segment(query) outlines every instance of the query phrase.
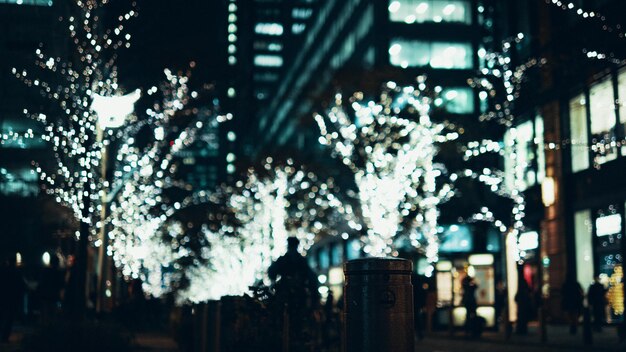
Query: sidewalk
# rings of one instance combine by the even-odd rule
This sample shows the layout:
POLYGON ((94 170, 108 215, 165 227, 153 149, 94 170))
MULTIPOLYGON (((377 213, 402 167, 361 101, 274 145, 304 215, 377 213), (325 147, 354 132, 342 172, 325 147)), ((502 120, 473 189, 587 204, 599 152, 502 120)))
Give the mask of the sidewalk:
POLYGON ((135 333, 133 340, 133 351, 166 352, 179 352, 178 346, 174 340, 170 337, 160 333, 135 333))
POLYGON ((519 335, 513 334, 508 341, 502 332, 486 331, 480 339, 468 339, 463 332, 458 331, 452 336, 448 331, 429 334, 424 340, 418 343, 417 351, 448 352, 456 351, 471 352, 497 352, 505 350, 513 352, 546 351, 556 351, 560 352, 575 351, 621 352, 626 351, 626 343, 619 341, 615 327, 606 327, 602 333, 593 333, 593 345, 587 345, 583 344, 582 329, 575 335, 570 335, 567 326, 557 325, 549 325, 547 329, 547 343, 541 343, 537 325, 529 327, 529 335, 519 335))
MULTIPOLYGON (((142 332, 133 334, 132 345, 132 350, 140 352, 179 352, 178 346, 172 338, 162 333, 156 332, 142 332)), ((11 335, 8 343, 0 343, 0 352, 26 352, 21 349, 21 341, 24 335, 32 331, 32 328, 17 326, 11 335)))

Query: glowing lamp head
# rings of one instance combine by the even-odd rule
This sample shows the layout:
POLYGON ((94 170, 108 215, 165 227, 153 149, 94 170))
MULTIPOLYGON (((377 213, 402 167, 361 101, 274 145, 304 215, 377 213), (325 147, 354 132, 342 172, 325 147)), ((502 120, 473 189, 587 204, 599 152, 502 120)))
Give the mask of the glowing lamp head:
POLYGON ((113 96, 107 97, 96 94, 92 94, 92 99, 91 109, 97 114, 99 126, 104 129, 109 128, 117 128, 123 125, 127 116, 131 115, 134 111, 134 105, 141 95, 141 90, 138 89, 133 92, 122 96, 113 96))

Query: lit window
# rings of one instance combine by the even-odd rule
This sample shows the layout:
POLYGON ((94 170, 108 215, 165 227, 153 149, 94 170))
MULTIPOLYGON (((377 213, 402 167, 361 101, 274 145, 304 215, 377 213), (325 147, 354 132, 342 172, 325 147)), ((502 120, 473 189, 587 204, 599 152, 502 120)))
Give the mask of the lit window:
POLYGON ((466 43, 429 42, 412 40, 395 39, 391 41, 389 51, 390 59, 390 63, 395 66, 405 67, 421 67, 429 65, 434 68, 451 69, 468 69, 472 67, 472 54, 471 45, 466 43))
POLYGON ((391 0, 388 7, 390 20, 394 22, 417 23, 433 22, 437 23, 442 22, 448 22, 470 24, 471 18, 470 1, 431 0, 391 0))
POLYGON ((13 4, 20 5, 27 5, 46 6, 52 6, 54 1, 50 0, 0 0, 0 4, 3 3, 13 4))
POLYGON ((273 82, 277 81, 279 77, 278 74, 269 72, 265 72, 261 73, 258 73, 254 75, 254 80, 258 82, 273 82))
POLYGON ((279 36, 283 34, 283 27, 281 24, 275 23, 257 23, 255 27, 255 33, 264 35, 279 36))
POLYGON ((278 67, 282 66, 283 62, 283 60, 281 56, 275 55, 256 55, 254 58, 254 65, 256 66, 271 67, 278 67))
POLYGON ((581 94, 571 99, 569 105, 570 135, 571 163, 573 172, 584 170, 589 167, 588 140, 588 135, 586 105, 586 100, 583 94, 581 94))
POLYGON ((613 86, 610 76, 592 86, 590 90, 590 97, 591 139, 591 145, 595 163, 601 164, 615 159, 617 155, 617 148, 615 144, 615 126, 616 122, 613 86))
POLYGON ((474 112, 474 99, 473 90, 468 87, 463 87, 461 88, 456 88, 446 89, 442 90, 441 96, 443 100, 443 105, 445 110, 450 113, 459 114, 470 114, 474 112))
POLYGON ((229 10, 229 12, 233 12, 237 11, 237 5, 233 3, 231 3, 228 8, 229 10))
MULTIPOLYGON (((626 67, 619 72, 618 79, 618 92, 619 104, 620 124, 622 133, 621 137, 624 138, 626 133, 626 67)), ((623 144, 621 150, 622 148, 622 156, 626 156, 626 144, 623 144)))
POLYGON ((235 56, 229 56, 228 59, 229 64, 231 65, 235 65, 237 62, 237 60, 235 56))
POLYGON ((236 96, 236 92, 235 88, 231 87, 229 89, 228 87, 227 93, 228 97, 232 98, 236 96))
POLYGON ((283 46, 281 43, 276 42, 256 41, 255 41, 253 46, 255 50, 265 50, 270 51, 277 52, 282 50, 283 46))
POLYGON ((510 129, 506 132, 504 137, 505 149, 505 171, 507 188, 511 189, 524 190, 536 184, 540 184, 543 180, 545 176, 545 158, 543 142, 543 118, 538 116, 533 120, 527 121, 514 128, 510 129))
POLYGON ((294 23, 292 26, 292 33, 297 35, 298 34, 302 33, 305 29, 306 28, 305 24, 301 23, 294 23))
POLYGON ((229 22, 235 22, 237 21, 237 17, 236 14, 229 14, 228 19, 229 22))
POLYGON ((228 32, 231 33, 236 33, 237 31, 237 26, 234 24, 230 24, 228 27, 228 32))
POLYGON ((577 211, 574 215, 574 226, 576 263, 578 263, 577 270, 577 275, 578 281, 587 288, 592 282, 594 274, 593 255, 593 244, 591 210, 584 210, 582 211, 577 211))
POLYGON ((294 8, 292 11, 292 17, 295 19, 308 19, 312 14, 312 9, 308 8, 294 8))
POLYGON ((230 44, 228 47, 228 51, 231 55, 232 54, 236 53, 237 49, 235 45, 234 44, 230 44))

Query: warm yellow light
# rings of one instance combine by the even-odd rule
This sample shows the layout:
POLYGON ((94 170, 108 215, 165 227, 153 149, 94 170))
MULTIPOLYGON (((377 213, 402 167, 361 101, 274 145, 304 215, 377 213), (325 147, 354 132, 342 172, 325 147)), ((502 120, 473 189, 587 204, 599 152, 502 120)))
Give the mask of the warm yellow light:
POLYGON ((542 191, 542 199, 544 206, 548 207, 554 204, 556 199, 556 180, 552 177, 546 177, 543 182, 541 187, 542 191))

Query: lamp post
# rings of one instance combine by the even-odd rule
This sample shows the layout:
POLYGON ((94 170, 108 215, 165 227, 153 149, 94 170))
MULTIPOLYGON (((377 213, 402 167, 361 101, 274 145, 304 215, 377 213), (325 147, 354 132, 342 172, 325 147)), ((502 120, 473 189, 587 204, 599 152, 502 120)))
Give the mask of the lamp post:
MULTIPOLYGON (((126 95, 105 97, 97 94, 92 94, 92 101, 91 108, 96 114, 98 118, 97 137, 100 143, 104 138, 104 131, 107 129, 118 128, 124 125, 127 117, 134 113, 134 105, 141 95, 141 89, 136 89, 135 91, 126 95)), ((108 268, 106 258, 107 254, 108 238, 104 224, 100 227, 99 237, 100 245, 98 251, 98 272, 96 312, 101 313, 104 309, 107 285, 106 284, 107 276, 106 272, 108 268)), ((106 180, 108 157, 108 143, 103 144, 101 167, 101 178, 106 180)), ((107 195, 105 190, 102 195, 101 222, 105 220, 107 216, 107 195)))

